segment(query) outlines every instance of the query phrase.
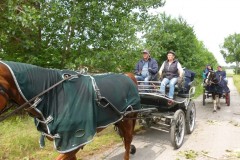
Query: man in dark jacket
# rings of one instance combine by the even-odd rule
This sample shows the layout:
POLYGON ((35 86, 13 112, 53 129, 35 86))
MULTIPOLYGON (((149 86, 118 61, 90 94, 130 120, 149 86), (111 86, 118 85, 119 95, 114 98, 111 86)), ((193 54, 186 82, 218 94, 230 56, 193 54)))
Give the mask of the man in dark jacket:
POLYGON ((222 68, 223 67, 219 66, 217 68, 216 75, 217 73, 220 78, 219 83, 219 87, 220 85, 227 94, 228 92, 229 94, 230 90, 227 85, 228 80, 227 82, 226 72, 222 70, 222 68))
POLYGON ((142 53, 143 57, 141 60, 139 60, 135 67, 135 72, 134 70, 135 76, 135 78, 139 81, 146 81, 146 82, 152 79, 157 76, 158 70, 158 65, 157 61, 153 58, 150 57, 150 54, 148 50, 144 50, 142 53))

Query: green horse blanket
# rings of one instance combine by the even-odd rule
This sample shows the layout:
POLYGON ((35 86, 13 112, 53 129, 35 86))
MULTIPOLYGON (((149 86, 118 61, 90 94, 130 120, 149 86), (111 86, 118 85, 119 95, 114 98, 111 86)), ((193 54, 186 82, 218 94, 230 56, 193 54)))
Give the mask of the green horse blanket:
POLYGON ((9 69, 12 75, 20 93, 25 100, 28 101, 52 86, 62 80, 65 74, 72 75, 77 75, 60 84, 41 96, 41 100, 36 107, 35 110, 42 115, 42 121, 35 117, 35 124, 38 130, 44 134, 53 138, 55 147, 60 153, 65 153, 76 149, 92 141, 93 138, 96 133, 97 128, 104 128, 121 120, 123 116, 110 107, 104 107, 98 103, 98 94, 105 98, 120 112, 124 112, 128 109, 136 110, 140 109, 140 99, 136 85, 133 82, 130 78, 122 74, 83 75, 73 71, 64 70, 48 69, 28 64, 6 61, 0 61, 0 63, 5 64, 9 69))

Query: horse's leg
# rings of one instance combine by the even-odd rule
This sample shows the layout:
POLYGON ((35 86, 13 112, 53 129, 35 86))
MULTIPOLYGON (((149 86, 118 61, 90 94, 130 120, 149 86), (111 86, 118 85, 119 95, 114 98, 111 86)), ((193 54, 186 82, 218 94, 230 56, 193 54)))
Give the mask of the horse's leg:
POLYGON ((217 109, 221 109, 220 104, 220 99, 221 95, 219 93, 217 96, 217 109))
POLYGON ((216 104, 216 94, 214 93, 212 93, 213 102, 213 106, 214 106, 213 112, 216 112, 217 109, 216 104))
POLYGON ((118 127, 120 136, 123 137, 124 144, 125 148, 124 160, 129 160, 130 151, 131 147, 131 143, 133 138, 134 129, 136 121, 136 118, 137 114, 135 113, 130 113, 134 116, 128 116, 120 122, 115 125, 118 127))
POLYGON ((67 153, 61 154, 55 159, 57 160, 77 160, 76 153, 80 150, 78 149, 75 150, 67 153))

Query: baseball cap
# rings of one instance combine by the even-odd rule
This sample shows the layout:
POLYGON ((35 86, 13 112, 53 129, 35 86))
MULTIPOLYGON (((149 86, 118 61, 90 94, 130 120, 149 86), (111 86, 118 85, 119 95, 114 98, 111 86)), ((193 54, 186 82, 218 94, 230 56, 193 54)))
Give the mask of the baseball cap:
POLYGON ((174 55, 175 56, 176 55, 174 51, 170 50, 166 53, 169 54, 170 53, 174 55))
POLYGON ((143 50, 142 53, 144 54, 145 53, 149 54, 149 51, 147 50, 143 50))

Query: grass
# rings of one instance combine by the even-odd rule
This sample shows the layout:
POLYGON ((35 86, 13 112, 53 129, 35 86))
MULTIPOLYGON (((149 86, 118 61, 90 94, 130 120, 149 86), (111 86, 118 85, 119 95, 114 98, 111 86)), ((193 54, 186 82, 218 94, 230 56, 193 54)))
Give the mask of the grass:
MULTIPOLYGON (((28 116, 15 116, 0 123, 1 128, 0 137, 0 160, 7 160, 5 159, 12 160, 51 160, 57 158, 58 152, 54 149, 53 142, 45 140, 45 148, 41 149, 38 142, 40 134, 37 130, 35 126, 32 118, 28 116)), ((115 133, 113 126, 110 126, 95 136, 93 141, 85 146, 84 149, 78 152, 77 157, 84 157, 96 154, 102 152, 119 143, 123 140, 115 133)))
POLYGON ((240 75, 233 75, 233 78, 234 84, 236 87, 239 93, 240 93, 240 75))
POLYGON ((1 150, 0 151, 0 159, 3 160, 7 159, 10 160, 26 160, 30 159, 32 160, 39 159, 39 155, 43 155, 43 159, 53 159, 53 157, 56 157, 56 153, 52 152, 50 155, 49 151, 54 151, 52 145, 51 147, 48 143, 45 149, 40 149, 39 147, 38 140, 40 135, 38 131, 36 129, 34 125, 33 119, 27 116, 15 116, 1 123, 0 146, 1 150))

